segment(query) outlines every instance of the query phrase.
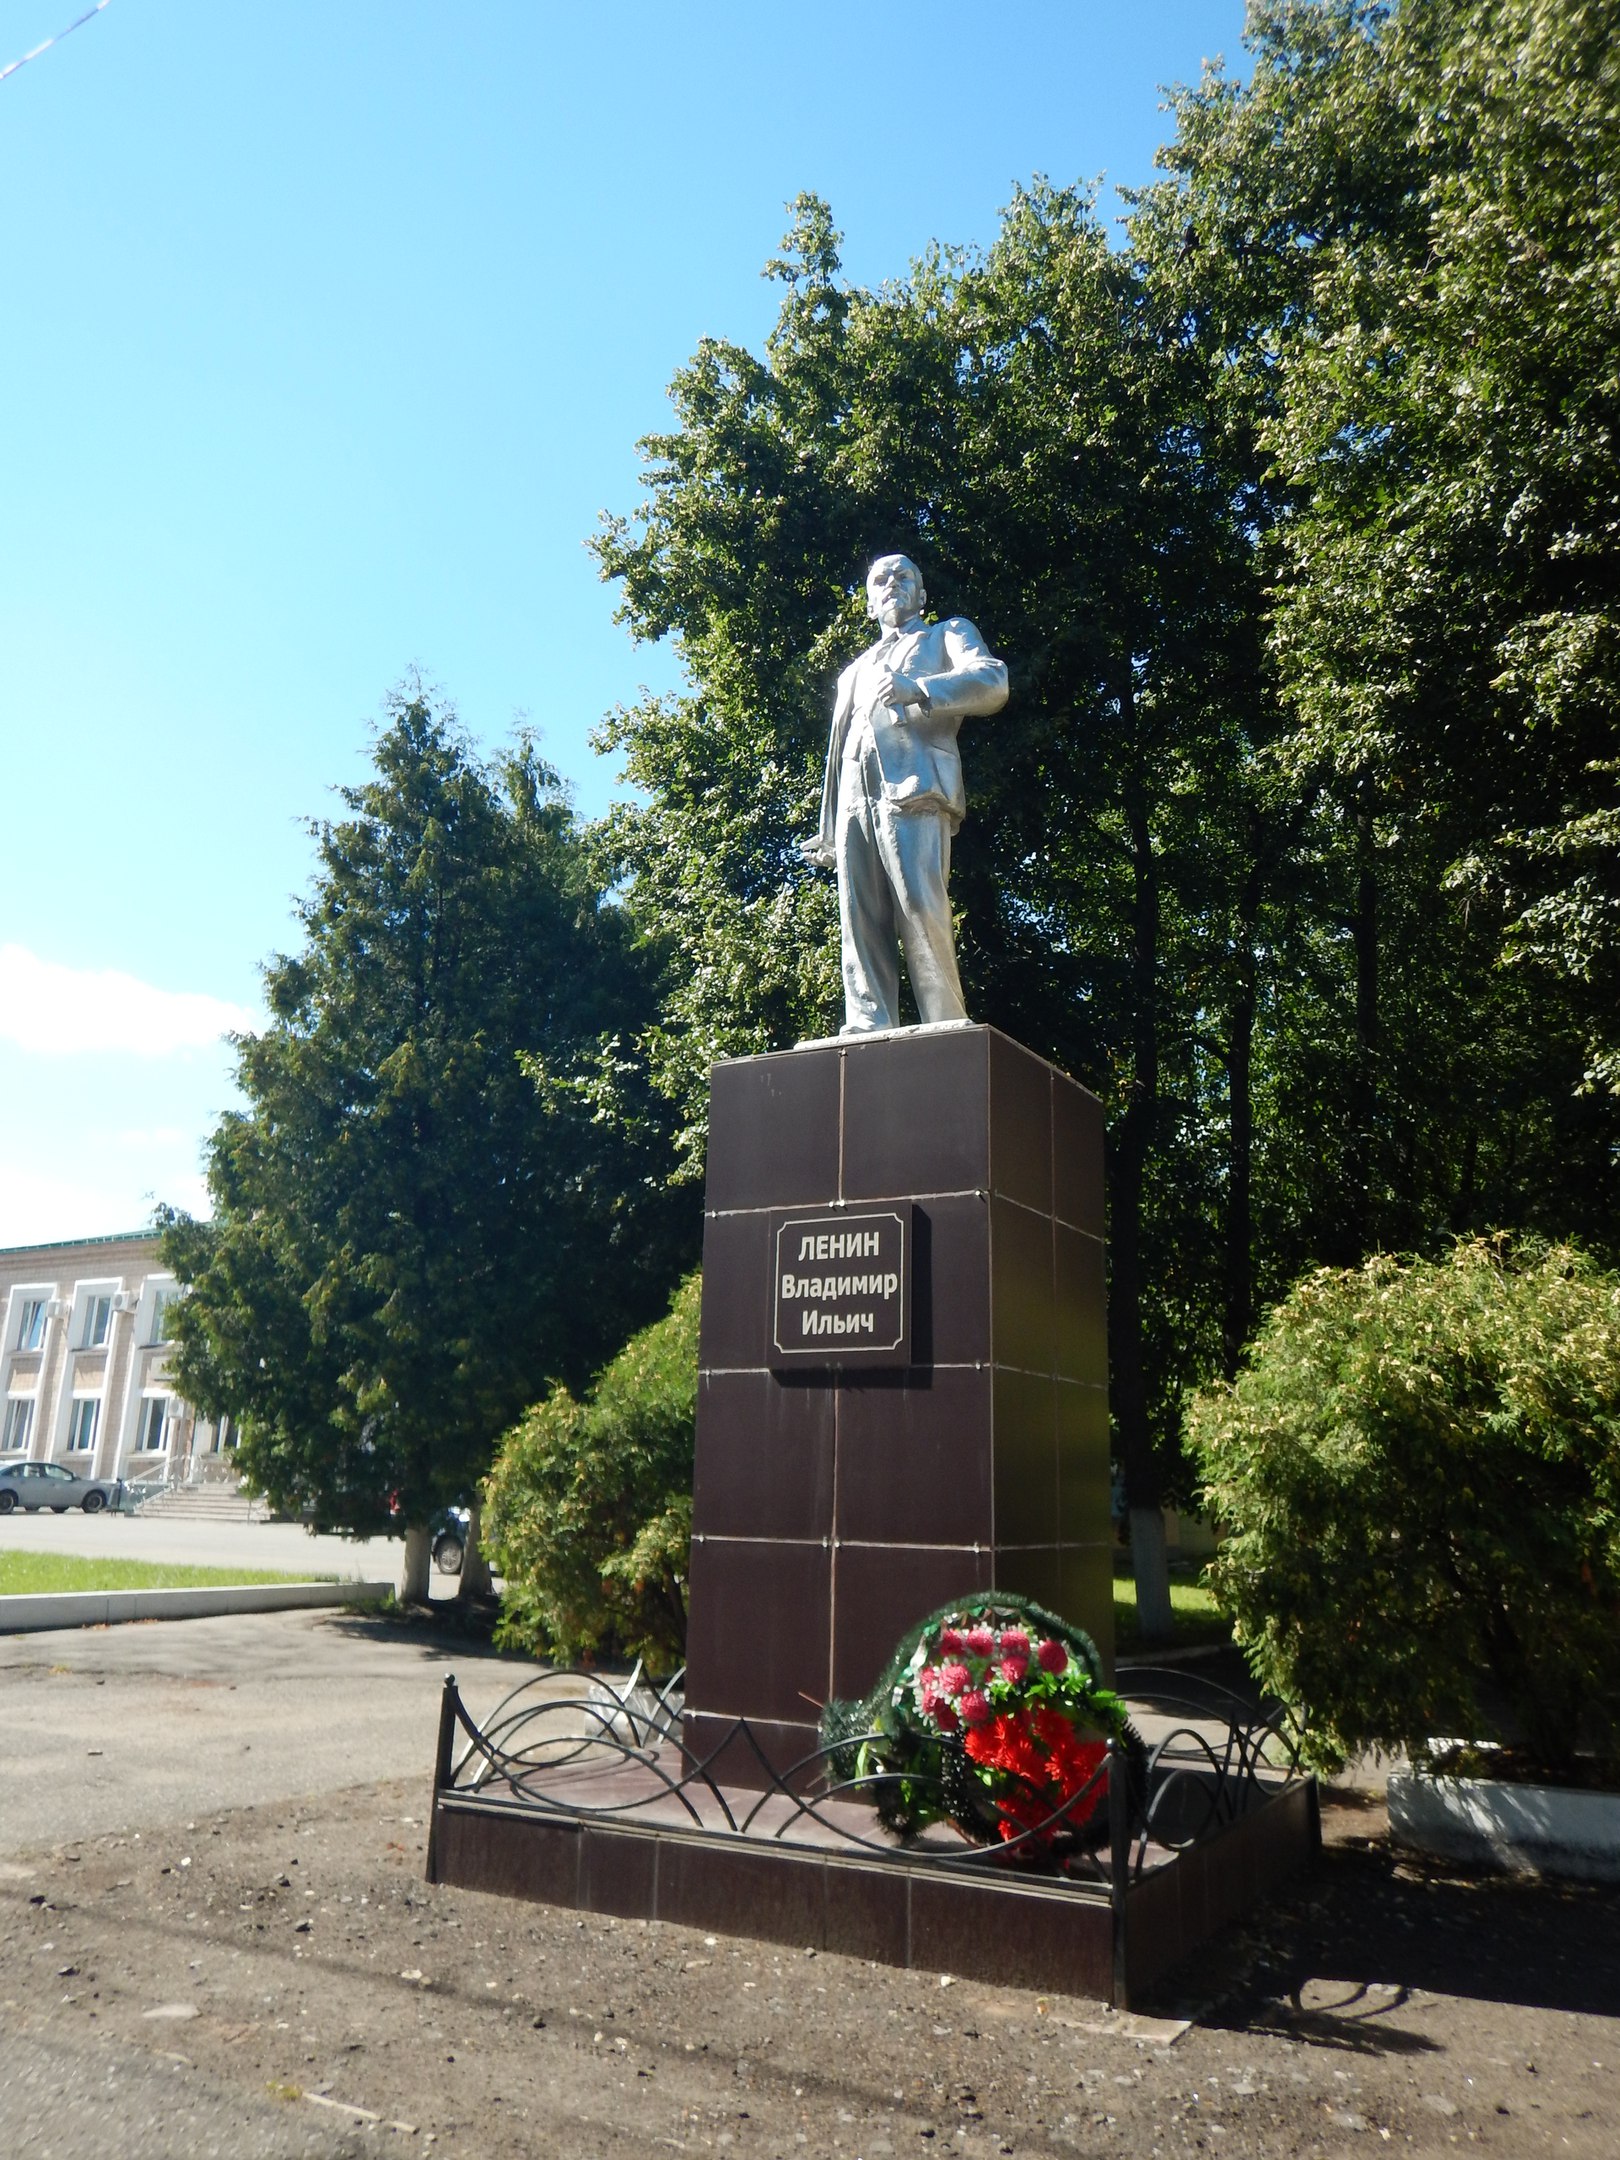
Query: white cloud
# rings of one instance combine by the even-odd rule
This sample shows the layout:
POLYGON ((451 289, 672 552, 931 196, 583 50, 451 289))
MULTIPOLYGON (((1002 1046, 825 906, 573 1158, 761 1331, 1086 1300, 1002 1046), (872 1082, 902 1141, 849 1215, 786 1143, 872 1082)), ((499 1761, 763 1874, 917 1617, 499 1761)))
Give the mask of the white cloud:
POLYGON ((253 1013, 202 993, 166 991, 115 970, 79 969, 44 960, 18 944, 0 945, 0 1037, 29 1052, 65 1055, 122 1051, 151 1059, 213 1044, 228 1031, 252 1029, 257 1023, 253 1013))
MULTIPOLYGON (((155 1196, 133 1179, 96 1181, 56 1175, 0 1161, 0 1248, 105 1236, 144 1228, 152 1218, 155 1196)), ((163 1198, 201 1216, 210 1212, 206 1187, 200 1175, 192 1171, 166 1177, 163 1198)))

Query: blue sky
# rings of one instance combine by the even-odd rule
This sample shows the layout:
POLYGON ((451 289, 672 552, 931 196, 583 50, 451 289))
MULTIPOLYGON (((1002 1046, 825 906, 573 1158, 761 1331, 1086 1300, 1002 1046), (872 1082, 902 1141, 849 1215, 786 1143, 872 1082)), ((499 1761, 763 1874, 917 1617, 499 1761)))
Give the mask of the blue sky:
MULTIPOLYGON (((418 664, 487 744, 527 716, 588 814, 610 801, 616 778, 586 742, 603 711, 675 676, 667 655, 631 646, 583 546, 601 510, 634 505, 638 437, 664 422, 664 385, 704 334, 759 341, 777 293, 759 278, 800 189, 830 199, 856 282, 896 276, 934 239, 982 245, 1019 179, 1145 181, 1167 126, 1159 91, 1219 53, 1240 66, 1241 0, 1012 0, 981 6, 634 4, 589 10, 528 0, 112 0, 105 12, 0 85, 0 204, 6 271, 0 386, 6 445, 0 500, 0 1246, 139 1226, 156 1197, 199 1207, 201 1143, 232 1092, 221 1027, 252 1023, 264 957, 293 940, 290 902, 310 874, 306 820, 360 774, 382 694, 418 664)), ((64 26, 88 0, 0 0, 0 67, 64 26)))

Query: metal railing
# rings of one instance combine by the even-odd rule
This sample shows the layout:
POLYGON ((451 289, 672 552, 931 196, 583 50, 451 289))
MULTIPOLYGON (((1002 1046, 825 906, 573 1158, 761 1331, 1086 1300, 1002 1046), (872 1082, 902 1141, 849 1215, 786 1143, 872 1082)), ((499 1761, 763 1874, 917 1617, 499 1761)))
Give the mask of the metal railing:
POLYGON ((682 1748, 680 1675, 656 1689, 638 1666, 620 1687, 574 1667, 540 1674, 511 1691, 481 1725, 468 1713, 452 1673, 445 1678, 433 1797, 489 1798, 535 1815, 606 1824, 636 1823, 829 1849, 916 1866, 1004 1870, 1010 1861, 1059 1881, 1123 1897, 1129 1886, 1301 1780, 1297 1729, 1279 1704, 1252 1704, 1214 1683, 1163 1668, 1122 1667, 1115 1683, 1135 1714, 1166 1727, 1153 1741, 1111 1741, 1091 1778, 1054 1805, 1045 1791, 1029 1785, 1020 1823, 1004 1821, 998 1843, 955 1843, 941 1823, 910 1838, 885 1832, 864 1813, 902 1786, 951 1816, 946 1781, 909 1771, 855 1768, 864 1740, 858 1735, 809 1752, 785 1767, 774 1763, 745 1717, 729 1721, 701 1759, 682 1748))
POLYGON ((124 1479, 120 1504, 124 1511, 134 1513, 158 1496, 174 1489, 177 1481, 173 1475, 167 1471, 124 1479))
POLYGON ((122 1506, 126 1512, 135 1512, 157 1500, 182 1492, 207 1491, 252 1498, 243 1494, 240 1481, 208 1476, 205 1466, 208 1457, 194 1457, 181 1464, 123 1480, 122 1506))

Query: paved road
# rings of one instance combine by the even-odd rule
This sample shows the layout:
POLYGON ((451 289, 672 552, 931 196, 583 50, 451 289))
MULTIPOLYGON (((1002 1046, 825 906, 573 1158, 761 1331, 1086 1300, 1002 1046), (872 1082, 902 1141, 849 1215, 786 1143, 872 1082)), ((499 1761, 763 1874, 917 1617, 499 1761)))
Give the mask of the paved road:
MULTIPOLYGON (((453 1667, 476 1714, 484 1712, 537 1668, 406 1627, 303 1611, 0 1637, 0 1898, 21 1901, 39 1868, 7 1856, 52 1849, 76 1854, 79 1842, 108 1834, 127 1841, 128 1866, 180 1860, 221 1811, 264 1803, 328 1801, 331 1794, 381 1778, 411 1778, 420 1800, 404 1796, 419 1839, 426 1814, 442 1676, 453 1667)), ((97 2028, 20 2029, 57 1999, 0 1973, 0 2010, 11 2030, 0 2060, 0 2151, 37 2160, 351 2160, 377 2146, 351 2126, 207 2074, 178 2053, 186 2028, 154 2027, 151 2043, 133 2045, 97 2028)), ((241 1541, 308 1542, 299 1531, 256 1526, 69 1524, 49 1519, 0 1529, 44 1532, 56 1549, 93 1550, 103 1530, 140 1529, 140 1556, 230 1560, 241 1541)), ((376 1567, 375 1547, 351 1573, 376 1567)))
POLYGON ((320 1611, 135 1624, 0 1637, 0 1854, 59 1844, 65 1839, 177 1825, 224 1809, 329 1792, 376 1779, 421 1776, 427 1798, 443 1673, 454 1668, 477 1715, 538 1668, 409 1629, 320 1611))
MULTIPOLYGON (((240 1566, 344 1578, 399 1580, 404 1540, 384 1537, 365 1540, 313 1535, 298 1525, 166 1517, 162 1514, 28 1514, 18 1511, 0 1518, 0 1548, 219 1566, 240 1566)), ((453 1595, 454 1579, 434 1576, 435 1595, 453 1595)))
POLYGON ((267 2096, 251 2095, 205 2074, 175 2052, 153 2056, 105 2037, 91 2041, 64 2034, 15 2035, 0 2075, 0 2129, 15 2160, 176 2160, 181 2153, 199 2160, 353 2160, 378 2149, 358 2132, 332 2128, 267 2096))

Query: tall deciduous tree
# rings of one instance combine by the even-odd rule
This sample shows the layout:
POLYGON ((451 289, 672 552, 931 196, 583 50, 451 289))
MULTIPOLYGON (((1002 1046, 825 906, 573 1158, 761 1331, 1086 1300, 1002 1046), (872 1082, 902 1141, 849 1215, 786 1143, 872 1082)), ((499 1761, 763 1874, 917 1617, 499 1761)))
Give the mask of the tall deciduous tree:
POLYGON ((277 1504, 357 1532, 404 1522, 415 1595, 425 1590, 425 1526, 437 1506, 470 1496, 500 1433, 551 1382, 579 1384, 662 1300, 691 1251, 694 1206, 664 1181, 669 1145, 654 1096, 643 1118, 606 1126, 563 1084, 536 1089, 535 1077, 570 1070, 584 1049, 644 1026, 654 990, 649 961, 593 876, 557 780, 526 743, 489 768, 472 755, 445 708, 417 690, 393 698, 368 783, 344 792, 345 817, 317 828, 318 872, 300 911, 302 947, 267 967, 268 1028, 238 1043, 244 1109, 225 1116, 210 1145, 211 1222, 168 1216, 164 1253, 188 1291, 176 1316, 176 1377, 190 1400, 243 1422, 242 1465, 277 1504))
POLYGON ((971 813, 953 858, 961 963, 971 1008, 1096 1087, 1109 1109, 1113 1410, 1139 1542, 1145 1624, 1170 1622, 1158 1522, 1191 1341, 1206 1324, 1211 1272, 1187 1254, 1188 1236, 1216 1236, 1209 1198, 1221 1175, 1188 1108, 1199 1051, 1198 966, 1248 844, 1237 806, 1262 710, 1251 558, 1219 461, 1207 457, 1184 346, 1129 263, 1112 252, 1083 195, 1041 186, 1019 196, 983 259, 936 252, 904 284, 864 293, 843 283, 829 212, 804 198, 776 275, 786 292, 764 355, 707 342, 673 383, 677 428, 646 443, 648 496, 637 518, 608 525, 598 551, 640 636, 673 636, 690 673, 690 693, 619 714, 606 731, 645 796, 610 825, 633 914, 681 955, 676 992, 647 1048, 683 1110, 693 1159, 702 1140, 708 1063, 717 1051, 759 1050, 837 1024, 836 923, 831 883, 807 874, 795 844, 813 825, 833 677, 864 640, 863 573, 873 555, 901 547, 921 561, 936 611, 970 613, 1009 662, 1013 694, 1004 716, 963 733, 971 813), (1204 843, 1221 819, 1235 838, 1226 855, 1204 843))
POLYGON ((1248 82, 1213 73, 1179 99, 1169 178, 1137 199, 1126 250, 1111 252, 1082 197, 1042 187, 1018 197, 984 258, 939 251, 877 294, 844 283, 828 212, 807 199, 782 261, 783 309, 763 355, 709 342, 675 381, 676 428, 647 444, 647 501, 599 543, 636 631, 677 641, 691 694, 619 715, 609 729, 646 796, 612 831, 633 909, 680 954, 682 983, 647 1048, 699 1151, 709 1057, 824 1029, 837 1014, 831 888, 805 878, 792 842, 810 823, 832 672, 861 643, 860 574, 870 554, 900 546, 923 561, 937 607, 973 613, 1012 666, 1006 714, 963 737, 972 810, 955 854, 959 941, 971 1006, 1095 1085, 1109 1107, 1112 1379, 1116 1444, 1142 1528, 1173 1465, 1187 1383, 1238 1366, 1260 1310, 1312 1263, 1352 1264, 1378 1247, 1436 1250, 1458 1231, 1522 1226, 1612 1245, 1619 1132, 1612 1102, 1620 948, 1615 729, 1620 498, 1614 449, 1619 0, 1256 0, 1248 82))
POLYGON ((1449 1230, 1519 1223, 1611 1241, 1615 1200, 1613 1106, 1592 1098, 1613 1080, 1617 938, 1615 727, 1620 714, 1620 471, 1614 453, 1620 402, 1609 337, 1620 274, 1620 10, 1609 0, 1261 0, 1249 17, 1256 64, 1245 85, 1214 72, 1178 102, 1172 179, 1142 200, 1135 235, 1207 353, 1216 403, 1256 444, 1269 661, 1286 716, 1275 754, 1301 800, 1315 796, 1287 918, 1267 960, 1279 1001, 1259 1047, 1266 1220, 1257 1226, 1273 1294, 1312 1257, 1348 1264, 1376 1246, 1431 1246, 1449 1230))

